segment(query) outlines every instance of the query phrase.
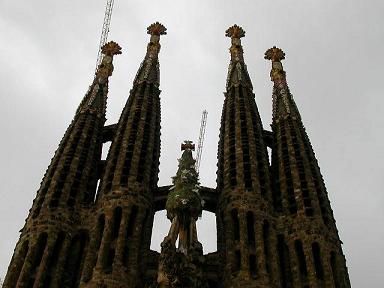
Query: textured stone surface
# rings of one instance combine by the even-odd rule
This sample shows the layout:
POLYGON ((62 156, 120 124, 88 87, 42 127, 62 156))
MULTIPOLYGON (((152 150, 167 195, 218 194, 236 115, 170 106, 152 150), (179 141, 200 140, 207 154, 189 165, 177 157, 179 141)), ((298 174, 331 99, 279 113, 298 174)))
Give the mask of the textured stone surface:
POLYGON ((120 47, 111 41, 103 51, 105 56, 95 78, 65 134, 46 172, 15 249, 4 283, 4 287, 96 287, 125 288, 148 287, 157 282, 159 267, 168 271, 175 269, 191 278, 183 287, 260 287, 323 287, 350 288, 350 284, 344 256, 324 182, 317 161, 297 107, 289 90, 281 61, 286 57, 281 49, 275 47, 266 51, 266 59, 272 60, 271 79, 273 83, 273 114, 272 133, 263 129, 244 59, 241 38, 245 36, 244 30, 236 25, 229 28, 226 35, 231 38, 231 54, 221 123, 218 155, 217 188, 199 187, 200 196, 205 202, 204 209, 217 214, 217 252, 202 256, 201 247, 197 245, 194 253, 187 257, 176 250, 174 243, 164 248, 169 254, 149 250, 155 211, 164 210, 170 186, 157 187, 160 149, 160 102, 158 54, 160 50, 160 35, 166 34, 166 27, 156 22, 147 29, 151 36, 146 55, 138 71, 118 124, 104 127, 108 79, 113 70, 112 57, 120 52, 120 47), (100 161, 102 146, 107 141, 113 141, 106 161, 100 161), (272 164, 268 161, 267 146, 272 149, 272 164))

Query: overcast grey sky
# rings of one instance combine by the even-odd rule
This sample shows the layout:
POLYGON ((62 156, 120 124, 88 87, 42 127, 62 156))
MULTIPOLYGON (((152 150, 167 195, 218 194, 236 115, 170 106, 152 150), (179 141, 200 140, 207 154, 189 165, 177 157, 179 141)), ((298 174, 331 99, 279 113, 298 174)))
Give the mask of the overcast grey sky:
MULTIPOLYGON (((135 74, 144 55, 148 38, 146 27, 154 21, 161 21, 168 29, 168 34, 161 39, 162 49, 160 53, 162 122, 161 138, 162 144, 159 186, 169 184, 171 176, 176 173, 180 142, 186 139, 197 140, 202 109, 208 109, 208 123, 200 173, 202 185, 215 187, 216 158, 220 119, 229 55, 230 40, 224 36, 224 31, 235 22, 244 28, 246 36, 243 40, 245 56, 265 129, 269 129, 271 121, 271 98, 272 84, 269 78, 270 63, 262 58, 265 50, 274 45, 281 47, 286 53, 284 64, 290 86, 318 158, 327 187, 345 252, 353 287, 383 287, 384 277, 384 200, 383 185, 384 145, 383 88, 384 1, 320 0, 238 0, 234 1, 204 0, 185 1, 157 0, 116 0, 109 39, 116 41, 123 47, 123 55, 115 57, 115 70, 111 79, 107 117, 107 124, 116 123, 128 95, 135 74)), ((42 0, 26 1, 0 0, 0 95, 1 99, 0 186, 0 278, 4 276, 19 234, 43 175, 57 146, 92 78, 106 0, 79 1, 71 0, 54 1, 42 0)), ((199 235, 207 251, 215 250, 214 218, 205 214, 199 224, 199 235)), ((165 218, 156 217, 156 230, 153 245, 156 249, 170 225, 165 218)))

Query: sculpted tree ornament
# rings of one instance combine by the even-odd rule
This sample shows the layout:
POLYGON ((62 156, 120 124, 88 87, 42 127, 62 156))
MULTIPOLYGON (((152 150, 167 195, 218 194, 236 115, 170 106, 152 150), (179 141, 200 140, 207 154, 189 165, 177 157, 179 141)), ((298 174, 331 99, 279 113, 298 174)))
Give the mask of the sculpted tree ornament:
POLYGON ((179 165, 177 173, 173 180, 173 186, 168 196, 166 204, 167 216, 172 222, 168 235, 164 239, 161 245, 162 249, 159 262, 159 268, 157 282, 157 287, 168 287, 172 288, 181 287, 202 288, 207 287, 202 278, 202 245, 197 241, 196 221, 202 212, 202 200, 199 194, 199 189, 198 174, 195 169, 195 161, 192 156, 192 152, 196 146, 190 141, 186 141, 181 146, 183 153, 179 161, 179 165), (179 238, 178 248, 176 250, 176 242, 179 238))

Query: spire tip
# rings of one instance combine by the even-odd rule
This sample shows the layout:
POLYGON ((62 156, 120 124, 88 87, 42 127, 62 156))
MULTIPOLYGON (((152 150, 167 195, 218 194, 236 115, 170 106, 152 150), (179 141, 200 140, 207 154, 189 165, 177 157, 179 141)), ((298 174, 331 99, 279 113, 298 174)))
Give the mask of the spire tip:
POLYGON ((104 55, 113 56, 113 55, 122 54, 121 49, 122 49, 119 45, 119 44, 113 41, 110 41, 102 46, 101 51, 104 55))
POLYGON ((268 49, 265 53, 264 59, 271 60, 275 62, 280 62, 280 61, 285 59, 285 54, 282 49, 278 48, 275 46, 271 47, 273 48, 268 49))
POLYGON ((167 28, 165 26, 158 22, 156 22, 147 27, 147 34, 159 36, 162 35, 166 35, 167 33, 167 28))
POLYGON ((236 24, 232 25, 234 26, 229 27, 226 31, 226 36, 232 38, 239 38, 239 39, 245 36, 245 32, 242 27, 241 27, 236 24))

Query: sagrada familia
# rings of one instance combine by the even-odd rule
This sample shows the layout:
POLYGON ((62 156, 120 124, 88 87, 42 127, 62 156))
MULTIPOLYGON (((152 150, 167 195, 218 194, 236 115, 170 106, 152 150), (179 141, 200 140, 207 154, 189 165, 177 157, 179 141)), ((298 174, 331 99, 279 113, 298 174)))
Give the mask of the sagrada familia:
POLYGON ((160 85, 159 66, 160 36, 166 34, 166 28, 157 22, 147 27, 150 38, 145 57, 138 71, 125 106, 117 124, 105 126, 108 80, 113 71, 113 57, 121 53, 120 45, 112 41, 102 47, 103 57, 89 90, 81 102, 55 153, 42 181, 14 251, 3 286, 7 288, 85 287, 114 288, 168 287, 203 288, 259 287, 286 288, 294 287, 343 288, 351 287, 345 260, 325 185, 313 150, 298 109, 290 92, 282 64, 285 54, 281 49, 274 47, 267 50, 264 57, 273 64, 270 75, 273 83, 273 108, 272 131, 264 130, 255 100, 252 84, 244 60, 241 39, 246 34, 241 27, 234 25, 225 32, 231 39, 230 58, 218 145, 217 187, 200 187, 193 157, 194 146, 190 140, 182 144, 182 153, 172 185, 159 187, 158 182, 160 148, 160 85), (217 251, 204 255, 196 227, 196 221, 203 209, 215 213, 217 230, 217 251), (150 250, 154 213, 166 209, 170 221, 169 231, 161 245, 161 253, 150 250), (110 140, 111 146, 106 160, 101 160, 102 145, 110 140), (268 155, 267 147, 271 148, 271 164, 268 155))

